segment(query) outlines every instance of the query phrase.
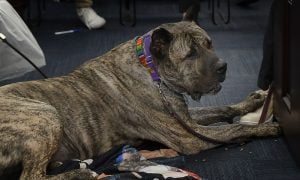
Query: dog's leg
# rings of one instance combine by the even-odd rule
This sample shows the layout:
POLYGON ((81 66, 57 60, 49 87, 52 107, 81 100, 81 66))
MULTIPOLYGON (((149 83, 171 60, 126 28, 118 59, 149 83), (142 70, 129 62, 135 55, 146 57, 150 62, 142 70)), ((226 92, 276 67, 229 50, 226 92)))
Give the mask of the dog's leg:
POLYGON ((233 123, 233 118, 240 115, 241 114, 239 110, 230 106, 225 106, 223 107, 200 107, 190 108, 189 110, 191 118, 195 120, 198 124, 203 125, 208 125, 220 122, 224 122, 233 123))
POLYGON ((196 120, 198 124, 205 125, 207 125, 219 122, 225 122, 232 123, 234 117, 244 115, 257 109, 262 106, 265 96, 259 93, 254 93, 250 94, 245 100, 237 104, 221 107, 205 107, 193 108, 189 109, 190 114, 192 118, 192 119, 196 120))
POLYGON ((60 174, 56 175, 51 175, 53 176, 46 175, 46 169, 49 162, 49 160, 57 148, 51 144, 58 142, 52 139, 43 139, 43 141, 29 140, 28 141, 30 142, 26 142, 27 146, 23 159, 23 170, 20 179, 23 180, 29 180, 27 179, 34 180, 53 180, 63 180, 67 179, 90 180, 95 179, 96 174, 91 171, 92 170, 84 169, 79 169, 60 174))
MULTIPOLYGON (((201 125, 196 121, 190 117, 188 112, 182 110, 184 106, 174 106, 176 111, 179 118, 163 119, 155 123, 159 124, 155 127, 158 127, 164 130, 155 131, 155 133, 151 134, 149 139, 151 140, 158 141, 177 151, 187 154, 191 154, 217 146, 222 144, 208 141, 208 139, 212 139, 221 142, 239 142, 248 139, 252 137, 257 137, 278 136, 280 132, 280 128, 278 123, 274 122, 270 123, 266 123, 255 126, 249 126, 238 124, 229 124, 217 126, 207 126, 201 125), (202 135, 207 138, 200 137, 190 131, 192 131, 202 135), (183 126, 181 122, 185 123, 186 127, 183 126)), ((232 112, 233 115, 229 116, 240 115, 255 110, 258 106, 262 104, 263 98, 258 94, 252 94, 244 101, 235 105, 232 105, 231 108, 237 112, 232 112)), ((217 117, 223 118, 226 109, 220 112, 220 109, 213 109, 212 107, 212 111, 215 115, 214 121, 218 121, 217 117)), ((197 121, 202 121, 201 116, 197 121)), ((205 115, 203 121, 206 122, 205 115)))
MULTIPOLYGON (((237 124, 231 124, 219 126, 206 126, 198 125, 195 121, 190 120, 187 124, 193 128, 193 130, 209 138, 224 142, 237 142, 237 144, 241 140, 249 139, 251 137, 257 137, 278 136, 280 133, 280 128, 278 123, 269 123, 261 124, 257 126, 248 126, 237 124)), ((181 152, 185 154, 192 154, 197 153, 203 150, 209 149, 216 146, 221 145, 221 144, 212 143, 195 136, 187 130, 182 127, 174 126, 173 132, 168 132, 169 135, 167 139, 171 142, 168 146, 173 149, 177 151, 181 152)), ((163 142, 167 142, 164 138, 163 142)))
POLYGON ((55 179, 71 179, 76 177, 78 179, 92 179, 93 177, 91 171, 87 170, 78 170, 69 172, 55 176, 46 176, 46 170, 47 166, 52 156, 57 150, 62 134, 62 128, 60 118, 55 108, 47 104, 37 101, 29 99, 13 97, 14 98, 6 97, 0 101, 0 174, 3 169, 21 163, 23 168, 20 178, 22 180, 32 180, 55 179))
MULTIPOLYGON (((58 147, 59 143, 59 139, 61 139, 62 129, 55 124, 51 124, 48 120, 48 127, 40 127, 45 129, 41 131, 37 131, 35 128, 35 136, 29 136, 25 141, 22 146, 24 155, 22 160, 23 168, 20 180, 28 180, 26 179, 35 180, 41 180, 45 179, 54 180, 76 179, 80 180, 80 179, 84 180, 95 179, 96 174, 91 171, 87 169, 81 169, 75 170, 60 174, 52 176, 46 175, 46 169, 49 162, 51 158, 56 151, 58 147)), ((43 116, 43 121, 47 118, 44 114, 43 116)), ((51 123, 53 120, 51 117, 51 123)))

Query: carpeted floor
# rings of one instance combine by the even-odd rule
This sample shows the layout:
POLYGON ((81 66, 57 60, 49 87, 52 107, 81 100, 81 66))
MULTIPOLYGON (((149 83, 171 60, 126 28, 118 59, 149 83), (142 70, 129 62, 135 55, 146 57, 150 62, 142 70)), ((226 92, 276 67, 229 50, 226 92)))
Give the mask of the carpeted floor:
MULTIPOLYGON (((119 22, 118 1, 95 0, 94 8, 108 21, 104 29, 88 31, 76 17, 74 3, 55 3, 47 0, 46 9, 42 14, 42 20, 40 25, 31 28, 46 56, 47 66, 42 69, 48 76, 53 77, 63 75, 68 73, 89 59, 100 55, 122 42, 144 33, 162 23, 179 21, 181 17, 178 11, 177 1, 165 0, 161 1, 155 0, 149 0, 137 1, 137 23, 135 27, 120 26, 119 22), (53 32, 72 29, 83 28, 81 32, 56 36, 53 32)), ((251 92, 257 89, 256 83, 258 72, 262 57, 262 46, 263 36, 271 0, 260 1, 248 8, 242 8, 234 4, 238 1, 232 1, 232 16, 231 23, 225 26, 217 15, 218 25, 213 25, 210 18, 210 12, 207 8, 207 1, 203 1, 201 10, 199 23, 210 35, 218 55, 228 63, 228 74, 222 90, 218 95, 203 97, 201 102, 195 102, 190 99, 188 101, 190 107, 201 106, 217 106, 239 102, 251 92)), ((220 147, 191 156, 186 156, 186 168, 193 171, 210 180, 231 179, 300 179, 300 169, 293 160, 283 138, 254 140, 242 146, 226 147, 220 147)), ((38 73, 33 72, 16 79, 0 82, 0 85, 18 81, 37 79, 41 78, 38 73)))

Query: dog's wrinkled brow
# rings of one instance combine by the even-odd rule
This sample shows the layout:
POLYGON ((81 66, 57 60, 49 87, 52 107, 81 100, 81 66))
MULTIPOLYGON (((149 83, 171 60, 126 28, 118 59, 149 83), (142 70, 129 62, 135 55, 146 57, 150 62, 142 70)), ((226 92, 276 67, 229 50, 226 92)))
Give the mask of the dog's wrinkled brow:
POLYGON ((173 37, 175 37, 171 47, 170 46, 170 51, 174 52, 170 54, 174 54, 174 57, 172 57, 176 59, 179 58, 183 58, 187 56, 187 55, 191 50, 190 46, 194 43, 194 39, 189 35, 191 34, 185 33, 180 33, 182 34, 177 34, 173 37))

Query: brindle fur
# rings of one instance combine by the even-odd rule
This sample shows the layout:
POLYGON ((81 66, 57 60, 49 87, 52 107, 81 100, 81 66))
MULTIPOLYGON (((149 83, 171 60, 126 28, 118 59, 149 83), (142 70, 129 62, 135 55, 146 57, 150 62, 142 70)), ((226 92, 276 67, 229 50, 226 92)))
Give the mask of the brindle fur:
MULTIPOLYGON (((9 166, 22 163, 23 167, 21 179, 70 179, 78 177, 85 179, 93 179, 89 170, 76 170, 54 176, 47 176, 45 172, 49 162, 74 158, 83 159, 90 158, 100 154, 119 144, 134 144, 142 140, 150 140, 159 142, 179 152, 186 154, 191 154, 214 147, 217 145, 196 137, 178 123, 177 119, 171 117, 162 102, 162 98, 157 87, 153 82, 148 72, 140 63, 136 56, 134 39, 120 45, 101 56, 87 62, 73 72, 65 76, 35 81, 16 83, 0 87, 0 171, 9 166)), ((277 123, 269 123, 256 126, 246 126, 238 124, 231 124, 219 126, 205 126, 220 121, 226 121, 230 122, 232 118, 252 111, 262 104, 264 98, 258 94, 251 95, 244 101, 238 104, 219 108, 200 108, 192 109, 191 113, 194 119, 190 117, 187 106, 181 93, 185 92, 195 99, 200 99, 201 95, 218 91, 220 82, 225 79, 225 71, 220 72, 216 70, 225 64, 216 55, 211 44, 211 40, 205 31, 192 22, 184 21, 176 23, 162 25, 152 33, 151 51, 162 79, 162 91, 178 115, 195 131, 217 140, 224 141, 237 141, 242 138, 269 136, 274 136, 278 134, 279 128, 277 123)))

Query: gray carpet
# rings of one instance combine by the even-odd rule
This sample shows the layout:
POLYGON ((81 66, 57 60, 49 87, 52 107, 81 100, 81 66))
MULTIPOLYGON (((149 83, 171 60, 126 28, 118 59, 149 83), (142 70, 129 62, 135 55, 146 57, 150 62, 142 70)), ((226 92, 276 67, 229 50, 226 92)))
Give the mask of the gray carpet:
MULTIPOLYGON (((135 27, 124 27, 119 24, 118 1, 95 0, 95 9, 108 20, 104 29, 89 31, 85 29, 78 33, 56 36, 53 32, 77 28, 84 28, 76 16, 73 3, 55 3, 47 0, 47 9, 43 12, 40 26, 33 27, 32 30, 46 56, 47 64, 42 70, 51 77, 63 75, 68 73, 89 59, 100 55, 122 42, 144 33, 162 23, 169 22, 175 22, 181 19, 178 9, 177 1, 166 0, 162 1, 152 0, 137 1, 137 23, 135 27)), ((210 12, 207 8, 207 1, 202 2, 199 24, 210 34, 217 54, 228 63, 228 74, 222 90, 218 95, 203 97, 199 103, 188 99, 189 106, 217 106, 239 102, 251 92, 257 89, 256 83, 258 72, 262 57, 262 45, 264 30, 271 0, 262 0, 248 8, 241 8, 232 3, 232 15, 231 24, 223 25, 217 15, 220 25, 214 26, 210 19, 210 12)), ((220 147, 191 156, 187 156, 186 168, 195 172, 207 179, 234 179, 300 179, 300 170, 289 153, 283 138, 265 139, 255 140, 242 146, 226 147, 220 147)), ((0 82, 1 85, 13 82, 37 79, 41 78, 35 71, 17 79, 0 82)))

